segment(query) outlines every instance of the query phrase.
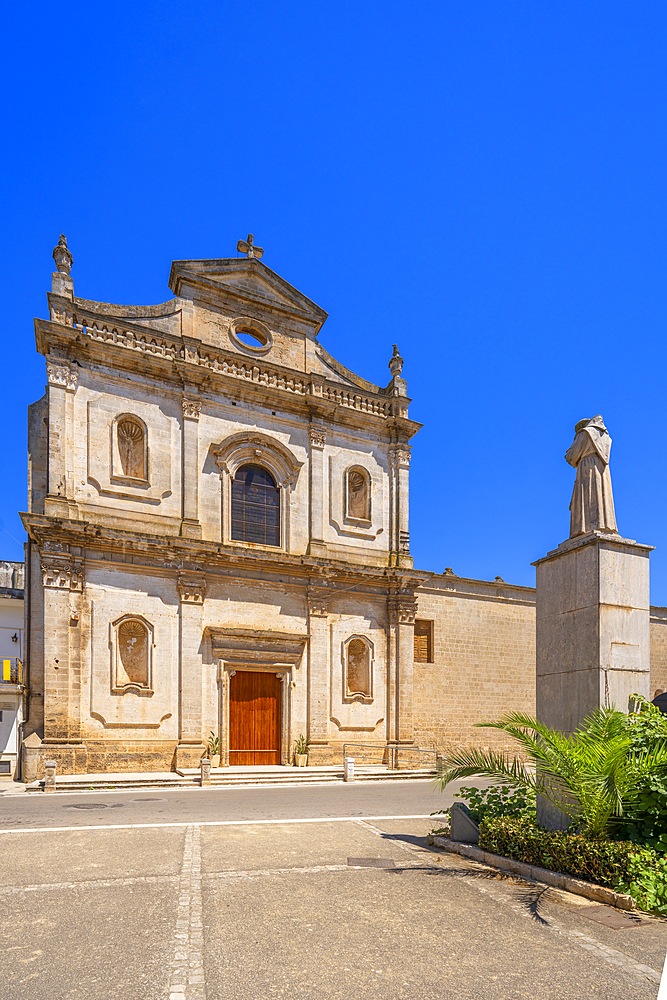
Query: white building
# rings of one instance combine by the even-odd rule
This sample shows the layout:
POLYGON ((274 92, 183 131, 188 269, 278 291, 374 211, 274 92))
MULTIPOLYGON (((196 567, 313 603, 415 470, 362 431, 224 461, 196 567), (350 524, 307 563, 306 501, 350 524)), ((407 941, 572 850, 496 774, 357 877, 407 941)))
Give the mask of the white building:
POLYGON ((17 776, 18 751, 24 714, 23 708, 24 692, 22 670, 24 635, 24 565, 20 562, 0 561, 0 779, 13 778, 17 776))

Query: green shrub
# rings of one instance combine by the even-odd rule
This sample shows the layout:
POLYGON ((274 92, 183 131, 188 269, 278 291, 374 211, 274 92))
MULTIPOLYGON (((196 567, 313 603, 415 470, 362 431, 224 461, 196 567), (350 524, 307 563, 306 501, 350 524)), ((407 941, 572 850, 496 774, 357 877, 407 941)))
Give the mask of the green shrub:
POLYGON ((512 789, 506 786, 493 786, 481 789, 474 787, 462 786, 459 791, 454 793, 455 797, 464 800, 475 822, 479 823, 482 819, 506 816, 516 818, 535 819, 535 795, 532 790, 525 788, 512 789))
MULTIPOLYGON (((612 825, 612 834, 621 839, 628 839, 662 852, 667 852, 667 773, 654 773, 637 781, 632 798, 627 803, 625 813, 612 825)), ((646 699, 634 695, 635 707, 627 718, 627 730, 631 738, 633 751, 638 754, 651 752, 667 739, 667 716, 646 699)))
POLYGON ((640 790, 647 788, 651 781, 667 782, 667 733, 662 734, 652 711, 645 710, 651 721, 642 723, 647 731, 635 732, 627 714, 614 709, 607 708, 594 710, 571 735, 551 728, 532 716, 515 712, 509 713, 496 722, 480 723, 476 725, 499 730, 512 738, 521 754, 515 757, 501 752, 462 747, 446 755, 436 782, 442 790, 453 780, 475 776, 489 777, 494 783, 510 788, 525 788, 543 796, 569 817, 574 825, 592 839, 608 835, 638 802, 640 790))
POLYGON ((629 894, 633 897, 641 909, 659 914, 667 917, 667 855, 657 855, 651 850, 646 849, 636 851, 631 855, 626 876, 618 885, 619 891, 629 894))
POLYGON ((651 850, 639 848, 631 842, 587 837, 583 834, 557 831, 545 831, 530 820, 501 817, 484 819, 480 825, 480 847, 496 854, 605 886, 631 895, 642 909, 667 915, 667 858, 651 850))

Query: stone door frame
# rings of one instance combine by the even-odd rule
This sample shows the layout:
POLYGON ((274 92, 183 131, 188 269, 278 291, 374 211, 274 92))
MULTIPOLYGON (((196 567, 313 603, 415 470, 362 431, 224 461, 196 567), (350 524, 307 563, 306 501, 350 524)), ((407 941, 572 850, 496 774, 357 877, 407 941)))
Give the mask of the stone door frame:
POLYGON ((244 662, 230 662, 218 660, 218 724, 220 743, 221 767, 229 767, 230 699, 230 680, 237 670, 262 672, 275 674, 281 683, 281 691, 280 710, 281 714, 280 729, 280 764, 290 765, 290 744, 291 694, 291 667, 244 662))

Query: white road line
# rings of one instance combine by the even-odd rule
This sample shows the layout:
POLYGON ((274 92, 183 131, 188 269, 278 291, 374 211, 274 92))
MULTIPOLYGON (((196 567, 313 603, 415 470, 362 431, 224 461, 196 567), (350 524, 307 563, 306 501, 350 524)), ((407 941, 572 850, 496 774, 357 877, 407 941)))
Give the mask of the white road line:
POLYGON ((4 836, 45 833, 149 829, 173 829, 195 827, 211 827, 316 824, 320 823, 374 821, 378 822, 398 820, 431 819, 438 820, 430 814, 416 814, 414 815, 394 815, 359 817, 355 816, 320 817, 271 819, 225 820, 220 821, 141 823, 43 827, 16 828, 0 829, 0 835, 4 836))
POLYGON ((203 940, 201 874, 201 832, 199 826, 189 825, 186 834, 179 890, 179 899, 175 938, 174 957, 172 962, 168 998, 172 1000, 205 1000, 206 994, 203 961, 203 940))

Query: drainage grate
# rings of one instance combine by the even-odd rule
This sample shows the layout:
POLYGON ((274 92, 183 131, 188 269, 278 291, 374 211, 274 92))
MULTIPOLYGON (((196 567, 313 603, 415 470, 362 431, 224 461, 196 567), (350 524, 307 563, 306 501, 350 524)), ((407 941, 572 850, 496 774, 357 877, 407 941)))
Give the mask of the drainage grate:
POLYGON ((64 806, 65 809, 88 810, 114 808, 122 808, 125 803, 84 803, 80 804, 73 804, 64 806))
POLYGON ((388 868, 395 868, 395 863, 392 859, 382 858, 348 858, 347 863, 349 867, 365 867, 388 868))

